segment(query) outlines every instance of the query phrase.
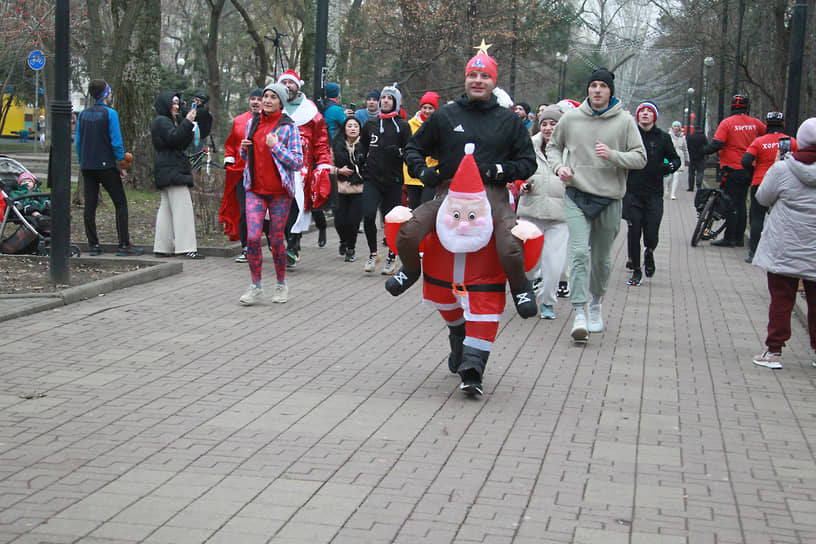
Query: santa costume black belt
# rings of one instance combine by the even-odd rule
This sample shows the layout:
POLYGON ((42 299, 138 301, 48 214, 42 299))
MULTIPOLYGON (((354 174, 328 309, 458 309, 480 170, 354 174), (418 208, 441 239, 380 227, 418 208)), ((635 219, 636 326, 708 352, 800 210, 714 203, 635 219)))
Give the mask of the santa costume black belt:
POLYGON ((458 294, 464 295, 468 292, 505 292, 505 283, 470 284, 455 283, 437 279, 424 273, 423 275, 424 281, 430 284, 444 288, 451 289, 458 294))

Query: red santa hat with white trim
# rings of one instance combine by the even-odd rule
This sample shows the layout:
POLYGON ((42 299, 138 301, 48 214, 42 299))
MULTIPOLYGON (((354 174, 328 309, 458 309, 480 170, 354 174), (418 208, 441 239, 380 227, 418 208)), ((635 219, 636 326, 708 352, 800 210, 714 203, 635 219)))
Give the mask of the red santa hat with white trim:
POLYGON ((475 148, 474 143, 467 143, 465 146, 465 154, 452 180, 448 193, 451 196, 456 198, 479 199, 487 198, 485 187, 484 187, 479 170, 473 155, 475 148))
POLYGON ((289 69, 282 73, 278 78, 277 83, 283 83, 284 80, 291 80, 297 84, 299 89, 304 85, 304 81, 300 79, 299 75, 293 70, 289 69))

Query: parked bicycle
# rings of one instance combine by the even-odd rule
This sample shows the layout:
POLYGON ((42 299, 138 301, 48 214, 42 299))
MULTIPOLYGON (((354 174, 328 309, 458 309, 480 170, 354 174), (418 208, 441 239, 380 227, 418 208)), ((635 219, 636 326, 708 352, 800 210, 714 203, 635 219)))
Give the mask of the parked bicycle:
POLYGON ((691 246, 696 247, 700 241, 707 240, 714 240, 726 227, 725 218, 729 208, 728 196, 719 188, 712 188, 710 189, 699 189, 695 195, 695 205, 698 215, 698 219, 693 232, 691 240, 691 246))

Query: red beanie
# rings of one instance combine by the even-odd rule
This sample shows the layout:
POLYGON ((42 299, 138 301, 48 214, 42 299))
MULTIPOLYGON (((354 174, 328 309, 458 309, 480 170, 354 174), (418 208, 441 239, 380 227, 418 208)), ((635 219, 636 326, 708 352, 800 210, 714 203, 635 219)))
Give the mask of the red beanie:
POLYGON ((425 104, 429 104, 433 106, 435 110, 438 109, 438 102, 439 98, 437 93, 430 91, 424 94, 421 99, 420 103, 420 107, 425 104))
POLYGON ((497 63, 493 58, 483 53, 480 53, 470 59, 466 66, 465 77, 472 71, 482 71, 488 74, 496 85, 497 81, 497 63))

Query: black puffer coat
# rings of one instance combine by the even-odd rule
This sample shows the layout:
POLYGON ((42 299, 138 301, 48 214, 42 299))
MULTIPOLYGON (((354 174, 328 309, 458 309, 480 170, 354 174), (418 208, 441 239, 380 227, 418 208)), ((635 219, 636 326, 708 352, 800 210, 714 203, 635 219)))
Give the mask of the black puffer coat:
POLYGON ((177 124, 171 113, 172 100, 175 95, 171 92, 162 92, 157 97, 154 104, 157 114, 152 123, 151 128, 152 142, 156 151, 154 162, 154 178, 155 186, 160 189, 170 186, 179 185, 193 186, 190 163, 185 153, 185 149, 189 146, 193 138, 193 124, 184 117, 177 124))

